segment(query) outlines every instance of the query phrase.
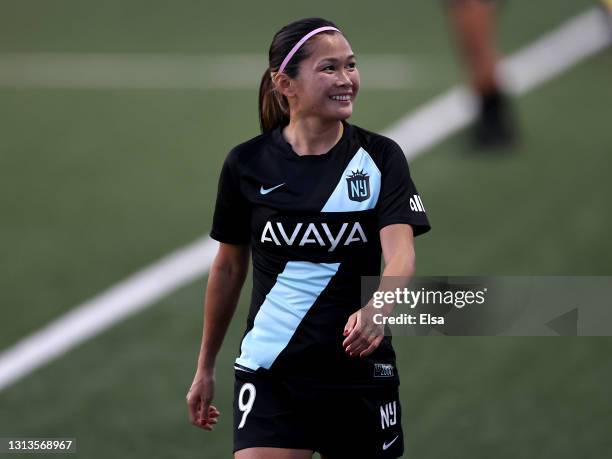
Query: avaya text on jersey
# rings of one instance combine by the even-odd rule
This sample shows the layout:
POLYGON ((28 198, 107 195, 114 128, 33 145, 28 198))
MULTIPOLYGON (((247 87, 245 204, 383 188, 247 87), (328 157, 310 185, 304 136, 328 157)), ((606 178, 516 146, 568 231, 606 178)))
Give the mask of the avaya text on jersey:
POLYGON ((260 243, 271 242, 279 246, 284 243, 288 246, 314 244, 324 247, 329 246, 328 252, 334 251, 339 244, 347 246, 353 243, 367 243, 368 241, 364 231, 361 225, 358 221, 350 223, 346 222, 342 223, 337 232, 333 232, 327 223, 304 223, 300 222, 296 223, 294 227, 285 227, 282 222, 275 222, 275 226, 271 221, 267 221, 261 234, 260 243))

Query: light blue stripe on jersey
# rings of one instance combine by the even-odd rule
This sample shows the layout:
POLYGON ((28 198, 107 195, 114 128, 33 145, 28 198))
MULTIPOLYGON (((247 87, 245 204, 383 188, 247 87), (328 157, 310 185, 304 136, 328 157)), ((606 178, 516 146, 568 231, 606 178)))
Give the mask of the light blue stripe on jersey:
POLYGON ((234 363, 250 369, 255 370, 261 367, 269 369, 277 357, 287 345, 304 317, 338 270, 340 263, 315 263, 304 261, 289 261, 282 272, 278 276, 275 284, 267 295, 255 317, 253 327, 245 336, 241 345, 241 354, 234 363))
POLYGON ((360 211, 372 209, 376 206, 380 192, 381 180, 381 173, 372 158, 366 150, 360 148, 355 154, 343 172, 339 181, 336 187, 321 211, 322 212, 343 212, 360 211), (353 173, 359 171, 365 172, 368 176, 370 191, 370 195, 366 200, 359 202, 349 199, 349 185, 347 180, 353 173))

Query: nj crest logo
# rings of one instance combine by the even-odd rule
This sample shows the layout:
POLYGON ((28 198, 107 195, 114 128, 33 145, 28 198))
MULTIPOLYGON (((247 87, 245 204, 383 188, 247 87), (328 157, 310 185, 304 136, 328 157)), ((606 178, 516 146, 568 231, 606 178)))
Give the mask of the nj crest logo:
POLYGON ((351 175, 347 179, 348 195, 349 199, 353 201, 360 202, 364 201, 370 197, 370 188, 369 177, 367 173, 365 173, 363 169, 359 170, 351 171, 351 175))

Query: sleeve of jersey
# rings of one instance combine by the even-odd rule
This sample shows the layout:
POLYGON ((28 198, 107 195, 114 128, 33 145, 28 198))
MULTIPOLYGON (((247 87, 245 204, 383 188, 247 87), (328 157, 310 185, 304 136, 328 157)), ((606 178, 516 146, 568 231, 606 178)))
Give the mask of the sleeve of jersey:
POLYGON ((411 178, 408 164, 401 148, 395 141, 388 139, 382 161, 382 167, 381 190, 378 203, 378 230, 390 224, 404 223, 412 225, 414 236, 422 234, 430 230, 430 226, 423 203, 411 178))
POLYGON ((240 184, 235 169, 235 164, 232 153, 230 153, 223 164, 218 184, 218 189, 210 237, 220 242, 234 244, 248 244, 250 241, 250 220, 251 212, 247 200, 241 191, 240 184))

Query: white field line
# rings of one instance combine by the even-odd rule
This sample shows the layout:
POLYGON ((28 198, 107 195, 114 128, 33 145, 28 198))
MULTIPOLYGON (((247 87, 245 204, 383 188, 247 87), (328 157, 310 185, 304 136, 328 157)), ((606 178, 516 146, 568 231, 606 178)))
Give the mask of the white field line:
MULTIPOLYGON (((31 334, 0 354, 0 391, 24 377, 34 370, 131 315, 151 305, 157 300, 207 273, 217 248, 217 242, 205 237, 176 251, 53 321, 42 329, 31 334)), ((502 67, 507 75, 509 88, 517 94, 521 94, 563 71, 572 65, 604 48, 612 42, 603 13, 596 9, 591 9, 564 24, 539 40, 504 60, 502 67)), ((383 133, 398 142, 408 157, 412 158, 467 124, 475 115, 467 90, 458 86, 398 122, 383 133)))
MULTIPOLYGON (((250 54, 212 55, 208 54, 175 55, 165 54, 95 54, 73 53, 19 53, 15 54, 0 54, 0 88, 25 89, 92 89, 225 90, 256 89, 267 65, 266 55, 250 54)), ((364 54, 357 57, 364 84, 369 88, 383 90, 403 90, 416 87, 421 88, 431 83, 423 76, 436 73, 429 62, 424 57, 410 56, 399 54, 364 54)))
POLYGON ((129 277, 53 321, 38 331, 21 340, 0 355, 0 391, 12 383, 44 364, 62 355, 80 343, 89 339, 139 311, 151 305, 157 300, 179 287, 197 279, 208 271, 219 244, 208 237, 204 237, 172 253, 129 277))

